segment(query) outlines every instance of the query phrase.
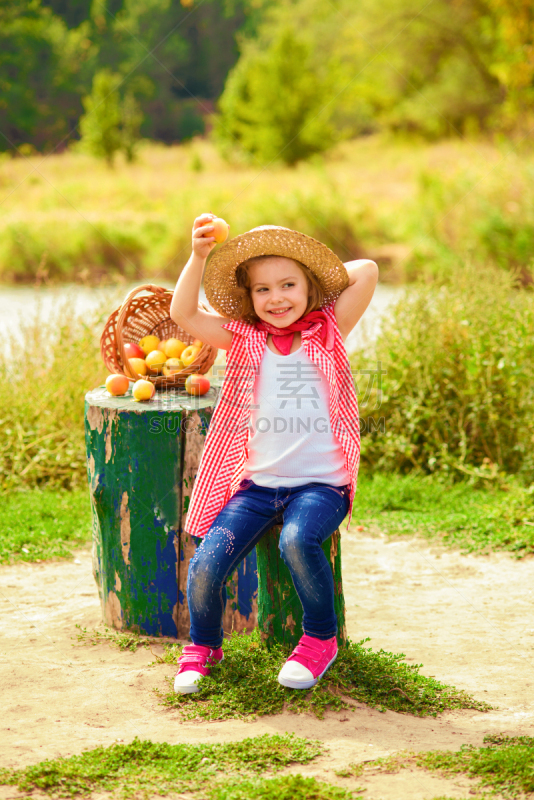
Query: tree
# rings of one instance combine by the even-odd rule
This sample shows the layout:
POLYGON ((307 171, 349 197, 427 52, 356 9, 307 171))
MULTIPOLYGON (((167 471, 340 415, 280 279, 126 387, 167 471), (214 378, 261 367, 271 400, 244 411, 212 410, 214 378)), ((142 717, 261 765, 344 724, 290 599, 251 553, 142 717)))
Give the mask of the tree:
POLYGON ((74 31, 69 31, 61 18, 53 14, 49 8, 42 8, 38 0, 0 0, 0 132, 0 150, 16 149, 22 144, 30 144, 41 150, 49 150, 61 143, 75 126, 81 112, 80 87, 88 78, 87 72, 92 68, 93 50, 87 38, 87 24, 74 31))
POLYGON ((91 94, 85 97, 82 102, 86 112, 80 119, 80 128, 83 148, 97 157, 104 157, 111 168, 115 154, 122 147, 120 96, 118 89, 121 78, 106 68, 96 73, 93 79, 91 94))
POLYGON ((140 128, 144 117, 138 102, 135 97, 132 91, 128 90, 125 95, 121 105, 121 120, 122 124, 121 131, 121 145, 126 157, 127 161, 131 162, 135 160, 135 148, 140 136, 140 128))
POLYGON ((319 70, 312 62, 310 44, 288 24, 279 30, 266 50, 259 49, 254 42, 248 42, 238 63, 231 72, 219 102, 219 113, 214 120, 214 136, 225 156, 230 157, 233 150, 240 150, 260 163, 281 160, 290 166, 330 147, 339 138, 331 121, 333 106, 331 102, 335 87, 336 66, 332 58, 319 70))

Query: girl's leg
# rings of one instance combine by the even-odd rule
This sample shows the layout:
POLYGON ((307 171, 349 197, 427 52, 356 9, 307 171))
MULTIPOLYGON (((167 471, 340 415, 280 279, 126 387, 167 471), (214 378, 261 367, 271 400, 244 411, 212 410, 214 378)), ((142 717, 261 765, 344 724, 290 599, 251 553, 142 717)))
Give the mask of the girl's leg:
POLYGON ((341 524, 349 509, 349 498, 348 487, 331 487, 325 484, 312 483, 292 490, 284 515, 284 522, 280 537, 280 553, 291 573, 296 590, 303 607, 303 630, 305 634, 323 640, 331 639, 337 632, 337 619, 334 609, 334 586, 331 568, 321 546, 341 524))
POLYGON ((208 646, 215 649, 221 646, 223 639, 222 620, 226 604, 226 579, 253 548, 266 531, 277 522, 281 522, 281 512, 275 500, 277 490, 258 486, 249 481, 242 481, 243 487, 236 493, 219 513, 190 562, 188 575, 187 594, 191 622, 190 636, 194 644, 208 646))

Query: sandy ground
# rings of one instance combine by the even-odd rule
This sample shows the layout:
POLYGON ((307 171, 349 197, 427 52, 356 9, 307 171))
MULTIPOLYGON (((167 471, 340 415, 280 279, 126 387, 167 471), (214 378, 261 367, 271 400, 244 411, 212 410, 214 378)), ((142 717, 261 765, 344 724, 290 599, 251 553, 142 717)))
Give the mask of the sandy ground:
MULTIPOLYGON (((401 750, 458 749, 462 743, 482 744, 485 733, 534 734, 534 707, 532 701, 534 638, 534 558, 517 561, 502 553, 485 556, 465 556, 415 539, 389 540, 378 532, 346 533, 343 525, 343 560, 349 636, 355 641, 370 635, 370 647, 405 653, 410 663, 424 663, 423 672, 463 689, 495 706, 489 713, 462 711, 422 719, 392 712, 381 713, 363 706, 350 713, 328 713, 323 721, 304 715, 284 714, 251 722, 236 721, 205 723, 181 723, 177 711, 160 706, 151 688, 166 686, 164 678, 174 672, 168 665, 148 666, 154 659, 149 651, 121 652, 102 643, 94 647, 75 646, 76 624, 92 629, 100 624, 100 609, 88 550, 80 551, 74 561, 0 567, 1 630, 2 634, 1 658, 2 718, 0 725, 2 766, 22 766, 97 746, 140 738, 171 742, 229 741, 260 734, 290 731, 324 741, 330 753, 298 771, 348 787, 364 786, 368 800, 452 798, 468 798, 473 785, 467 778, 447 780, 434 774, 404 770, 395 774, 369 774, 357 779, 336 777, 334 770, 401 750)), ((3 787, 0 797, 15 796, 13 788, 3 787)))

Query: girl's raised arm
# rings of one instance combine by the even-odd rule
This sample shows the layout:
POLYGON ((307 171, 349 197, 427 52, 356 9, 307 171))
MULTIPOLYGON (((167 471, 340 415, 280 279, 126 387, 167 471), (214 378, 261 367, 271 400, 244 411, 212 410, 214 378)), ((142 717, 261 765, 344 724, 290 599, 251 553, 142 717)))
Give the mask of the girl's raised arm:
POLYGON ((350 262, 344 264, 349 277, 349 285, 336 300, 334 307, 334 311, 341 334, 344 340, 363 315, 372 299, 378 280, 379 273, 377 264, 372 260, 363 259, 350 262))
POLYGON ((217 348, 226 350, 230 349, 233 333, 220 327, 231 320, 214 313, 209 313, 198 308, 199 295, 202 276, 208 254, 215 246, 214 236, 202 236, 212 231, 211 221, 216 216, 210 213, 205 213, 195 219, 192 235, 192 253, 177 282, 171 303, 170 314, 171 318, 186 331, 196 338, 217 348))

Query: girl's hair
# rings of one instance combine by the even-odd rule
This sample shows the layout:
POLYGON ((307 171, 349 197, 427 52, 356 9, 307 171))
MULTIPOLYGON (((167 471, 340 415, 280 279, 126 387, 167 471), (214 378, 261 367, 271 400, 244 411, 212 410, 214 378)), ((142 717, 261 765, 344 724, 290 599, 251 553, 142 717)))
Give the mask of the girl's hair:
MULTIPOLYGON (((252 324, 260 320, 254 309, 252 298, 250 292, 250 279, 248 268, 254 264, 268 260, 271 256, 255 256, 241 263, 236 269, 236 279, 237 287, 235 294, 241 304, 241 309, 239 318, 252 324)), ((308 289, 308 303, 304 315, 312 311, 320 309, 324 302, 324 291, 319 281, 309 268, 296 259, 290 259, 301 269, 306 278, 308 289)))

